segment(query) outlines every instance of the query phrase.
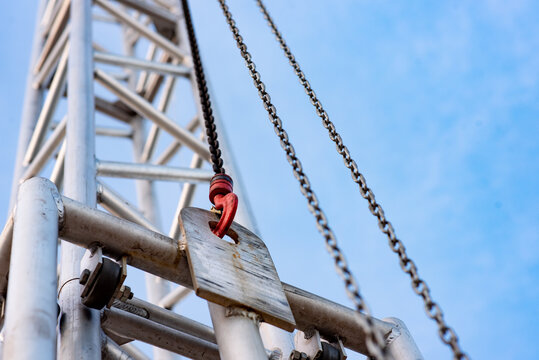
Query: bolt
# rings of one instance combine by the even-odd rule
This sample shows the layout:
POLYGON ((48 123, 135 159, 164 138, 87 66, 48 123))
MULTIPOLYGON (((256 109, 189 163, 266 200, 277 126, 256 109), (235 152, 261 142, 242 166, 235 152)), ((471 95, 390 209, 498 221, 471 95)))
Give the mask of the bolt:
POLYGON ((305 353, 295 350, 294 349, 290 355, 289 360, 309 360, 308 356, 305 353))
POLYGON ((87 282, 91 272, 87 269, 84 269, 80 276, 79 283, 83 285, 87 282))

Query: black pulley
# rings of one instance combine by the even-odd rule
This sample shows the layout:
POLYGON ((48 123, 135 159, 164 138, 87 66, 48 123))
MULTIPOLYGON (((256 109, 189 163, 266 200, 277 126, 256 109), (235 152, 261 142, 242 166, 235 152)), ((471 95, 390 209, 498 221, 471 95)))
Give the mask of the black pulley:
POLYGON ((322 348, 322 352, 314 359, 312 360, 340 360, 342 359, 341 352, 337 348, 330 344, 326 342, 321 342, 322 348))
POLYGON ((103 262, 101 267, 92 284, 88 284, 91 286, 87 296, 82 298, 82 302, 85 306, 99 310, 106 306, 114 294, 121 279, 121 266, 117 263, 107 258, 103 258, 103 262))

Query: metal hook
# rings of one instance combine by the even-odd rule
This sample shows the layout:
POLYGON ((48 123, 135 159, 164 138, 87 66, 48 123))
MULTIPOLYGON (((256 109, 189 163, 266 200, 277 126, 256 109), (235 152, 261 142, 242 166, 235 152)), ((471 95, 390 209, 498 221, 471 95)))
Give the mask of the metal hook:
POLYGON ((231 177, 225 174, 216 174, 212 179, 210 185, 210 190, 209 199, 214 205, 215 209, 222 211, 220 220, 212 231, 218 238, 223 238, 227 233, 234 219, 238 205, 238 199, 237 195, 233 193, 233 182, 231 177))

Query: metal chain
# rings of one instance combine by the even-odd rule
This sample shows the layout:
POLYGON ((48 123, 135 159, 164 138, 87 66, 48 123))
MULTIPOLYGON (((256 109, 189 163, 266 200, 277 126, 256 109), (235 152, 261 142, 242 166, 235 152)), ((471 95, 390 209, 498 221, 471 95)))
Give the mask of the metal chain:
POLYGON ((255 86, 277 134, 280 140, 281 147, 285 150, 288 161, 292 167, 294 175, 300 184, 300 190, 307 200, 309 209, 315 218, 317 227, 325 240, 327 249, 332 256, 338 273, 344 282, 347 294, 353 302, 358 312, 364 312, 368 316, 358 316, 358 322, 365 334, 367 347, 370 353, 378 359, 388 359, 390 355, 386 353, 384 340, 381 333, 375 329, 368 307, 360 294, 358 285, 346 262, 344 255, 338 246, 336 238, 328 223, 327 219, 320 207, 317 197, 312 189, 307 176, 303 171, 301 162, 298 158, 279 117, 269 95, 265 90, 265 86, 248 50, 227 6, 225 0, 218 0, 225 16, 231 31, 252 78, 255 86))
POLYGON ((195 73, 204 120, 213 169, 216 174, 225 173, 221 156, 221 152, 219 148, 218 136, 215 123, 208 89, 205 78, 203 67, 195 34, 189 7, 187 0, 181 0, 188 35, 195 73))
POLYGON ((336 145, 337 151, 343 158, 345 165, 351 172, 353 181, 358 184, 361 196, 368 201, 368 206, 371 213, 377 218, 379 227, 383 233, 387 235, 391 250, 398 254, 402 270, 410 276, 412 287, 415 293, 422 297, 427 316, 437 322, 440 339, 452 348, 454 359, 469 359, 468 355, 461 349, 455 331, 445 323, 443 313, 440 307, 431 297, 429 288, 425 281, 420 278, 415 263, 407 256, 404 245, 396 236, 392 225, 385 217, 384 212, 380 204, 376 202, 374 194, 368 186, 364 177, 359 171, 355 161, 351 158, 349 150, 344 144, 334 125, 330 120, 320 101, 315 94, 299 65, 261 0, 256 0, 259 7, 272 31, 279 43, 304 88, 306 93, 316 110, 317 115, 321 118, 323 126, 328 130, 329 137, 336 145))

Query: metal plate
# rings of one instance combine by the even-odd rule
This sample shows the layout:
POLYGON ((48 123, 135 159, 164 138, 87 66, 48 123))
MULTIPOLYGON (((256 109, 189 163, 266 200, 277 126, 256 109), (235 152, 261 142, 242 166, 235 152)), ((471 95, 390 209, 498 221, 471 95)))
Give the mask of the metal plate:
POLYGON ((199 208, 184 208, 180 214, 180 222, 182 233, 182 245, 186 251, 193 282, 194 289, 199 297, 224 306, 237 305, 245 307, 254 311, 260 315, 264 321, 289 331, 295 329, 295 322, 273 262, 267 248, 261 239, 244 227, 234 222, 230 228, 228 235, 230 242, 219 238, 212 233, 210 226, 214 226, 218 222, 219 218, 217 214, 199 208))

